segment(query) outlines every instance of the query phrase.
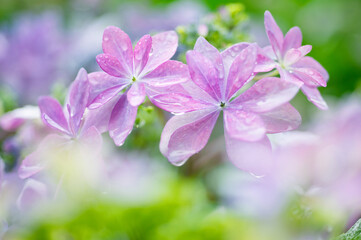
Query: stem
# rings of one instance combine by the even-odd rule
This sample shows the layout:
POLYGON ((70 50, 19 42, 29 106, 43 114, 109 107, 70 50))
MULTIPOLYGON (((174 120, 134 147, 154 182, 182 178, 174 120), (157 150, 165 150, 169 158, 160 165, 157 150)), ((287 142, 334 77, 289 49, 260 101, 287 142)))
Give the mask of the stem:
POLYGON ((273 77, 278 75, 279 73, 276 69, 272 71, 264 74, 260 74, 256 75, 253 79, 255 81, 257 81, 264 78, 269 77, 273 77))

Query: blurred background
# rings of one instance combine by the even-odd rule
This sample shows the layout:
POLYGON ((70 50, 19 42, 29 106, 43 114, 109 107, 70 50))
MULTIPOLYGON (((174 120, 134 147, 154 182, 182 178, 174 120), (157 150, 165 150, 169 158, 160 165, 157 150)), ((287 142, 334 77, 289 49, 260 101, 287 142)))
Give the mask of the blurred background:
POLYGON ((300 93, 292 102, 304 119, 300 133, 275 138, 275 144, 293 143, 280 153, 280 159, 288 159, 311 147, 310 143, 329 152, 330 146, 334 147, 332 154, 319 156, 320 151, 304 156, 300 161, 305 169, 292 187, 288 186, 289 176, 278 175, 266 180, 241 172, 227 162, 224 150, 222 122, 218 123, 207 147, 180 168, 171 166, 158 150, 160 134, 168 116, 147 102, 140 107, 135 128, 122 147, 117 149, 105 135, 104 157, 110 166, 106 173, 107 183, 99 183, 79 196, 72 196, 71 190, 58 199, 39 206, 30 205, 19 211, 18 197, 25 184, 16 178, 16 168, 24 156, 35 149, 45 134, 34 108, 16 114, 21 120, 18 128, 0 130, 0 158, 3 170, 0 176, 0 235, 7 239, 329 239, 346 231, 361 217, 359 194, 355 189, 360 179, 361 171, 349 175, 347 171, 361 169, 361 155, 356 143, 360 143, 361 101, 361 0, 294 0, 194 1, 136 0, 128 1, 106 0, 0 0, 0 116, 27 105, 36 105, 38 96, 51 95, 63 102, 67 88, 80 68, 84 67, 89 72, 100 71, 94 57, 101 52, 102 31, 110 24, 119 27, 128 33, 134 43, 143 35, 168 30, 176 30, 179 36, 179 47, 175 58, 185 62, 184 53, 192 48, 198 36, 203 36, 221 50, 232 44, 244 41, 258 42, 260 46, 268 45, 263 23, 265 9, 271 12, 284 33, 294 26, 299 26, 303 34, 303 44, 311 44, 313 48, 310 54, 324 66, 330 75, 328 86, 319 90, 331 107, 326 113, 318 110, 300 93), (327 192, 315 197, 314 189, 321 187, 318 177, 330 164, 338 170, 338 160, 344 163, 345 175, 332 172, 331 176, 346 179, 342 188, 327 178, 327 192), (311 164, 316 176, 309 176, 307 169, 311 164), (312 166, 313 158, 322 160, 318 166, 312 166), (320 137, 316 144, 309 132, 320 137), (330 138, 329 145, 317 145, 330 138), (328 136, 327 127, 335 133, 328 136), (349 191, 340 191, 345 185, 349 191), (353 154, 345 155, 346 149, 353 154), (344 201, 346 197, 355 201, 344 201))

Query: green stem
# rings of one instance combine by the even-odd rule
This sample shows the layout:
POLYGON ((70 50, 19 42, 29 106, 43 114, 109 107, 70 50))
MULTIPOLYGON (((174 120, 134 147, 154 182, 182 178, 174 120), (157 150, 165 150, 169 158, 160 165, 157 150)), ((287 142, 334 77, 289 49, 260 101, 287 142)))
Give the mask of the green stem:
POLYGON ((273 77, 278 75, 279 73, 276 69, 272 71, 264 74, 260 74, 256 75, 253 79, 255 81, 257 81, 264 78, 269 77, 273 77))

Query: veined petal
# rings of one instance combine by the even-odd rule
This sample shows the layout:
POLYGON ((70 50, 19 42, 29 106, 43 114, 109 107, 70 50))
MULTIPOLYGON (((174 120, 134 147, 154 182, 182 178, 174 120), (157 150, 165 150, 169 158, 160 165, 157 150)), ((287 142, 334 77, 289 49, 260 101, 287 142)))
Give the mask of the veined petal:
POLYGON ((323 68, 321 64, 311 57, 307 56, 306 56, 302 58, 292 66, 295 68, 312 68, 318 71, 322 76, 325 82, 327 82, 329 78, 329 75, 327 71, 323 68))
POLYGON ((327 86, 327 82, 325 81, 324 80, 323 76, 316 70, 312 68, 295 68, 291 71, 293 71, 293 75, 294 75, 306 84, 306 85, 311 86, 320 86, 325 87, 327 86))
POLYGON ((169 31, 165 32, 159 33, 153 36, 152 37, 152 49, 149 58, 148 62, 145 67, 143 71, 144 75, 145 74, 153 70, 163 63, 170 59, 175 53, 178 46, 178 36, 176 32, 174 31, 169 31))
POLYGON ((134 49, 134 58, 135 72, 137 76, 141 73, 147 63, 149 58, 149 54, 151 50, 152 46, 152 39, 150 35, 145 35, 139 40, 134 49))
POLYGON ((262 139, 256 142, 242 141, 231 136, 225 130, 225 137, 226 149, 229 160, 238 168, 245 171, 250 172, 256 175, 261 176, 268 174, 273 164, 272 159, 272 151, 270 142, 266 136, 262 139))
POLYGON ((186 65, 181 62, 177 61, 169 60, 159 66, 154 70, 141 79, 141 81, 151 87, 165 87, 176 84, 182 83, 190 80, 190 77, 187 65, 186 65))
POLYGON ((101 93, 108 89, 112 88, 116 86, 125 86, 129 84, 130 84, 131 80, 128 78, 122 78, 114 77, 106 73, 102 72, 94 72, 87 75, 91 86, 89 100, 89 104, 101 93))
POLYGON ((119 28, 112 26, 110 26, 105 29, 103 36, 103 40, 102 44, 104 53, 114 56, 122 64, 121 71, 119 68, 119 73, 122 73, 123 76, 132 75, 133 71, 133 49, 131 41, 128 35, 119 28))
POLYGON ((241 51, 241 52, 234 61, 231 66, 229 72, 227 80, 226 99, 231 98, 239 89, 243 87, 245 83, 249 80, 253 73, 257 57, 257 50, 256 46, 252 45, 241 51))
POLYGON ((201 54, 196 51, 188 51, 186 55, 188 66, 192 81, 211 96, 218 101, 221 97, 220 87, 218 84, 216 74, 217 74, 217 70, 209 59, 205 57, 201 54))
POLYGON ((188 95, 180 93, 173 92, 169 92, 169 93, 158 94, 151 97, 150 99, 154 105, 166 111, 174 113, 183 113, 208 108, 213 106, 215 105, 210 105, 210 104, 201 100, 195 99, 188 95))
POLYGON ((222 52, 221 53, 222 58, 225 72, 225 76, 224 79, 226 79, 228 78, 228 74, 232 64, 237 57, 242 51, 243 50, 249 46, 251 45, 248 43, 239 43, 231 46, 222 52))
POLYGON ((291 104, 287 103, 283 105, 272 110, 268 112, 262 113, 259 114, 265 126, 267 133, 278 133, 286 131, 288 131, 296 129, 300 126, 302 120, 301 116, 297 110, 291 105, 291 104))
POLYGON ((51 97, 47 96, 45 97, 40 97, 38 102, 41 114, 41 118, 44 124, 54 129, 66 134, 69 134, 68 122, 67 121, 64 114, 62 107, 58 101, 51 97))
POLYGON ((109 54, 100 54, 96 56, 96 60, 101 69, 110 75, 114 76, 115 77, 125 78, 129 78, 130 74, 126 73, 122 65, 117 58, 109 54))
POLYGON ((284 57, 284 64, 288 66, 290 66, 297 62, 312 50, 312 46, 310 45, 306 45, 296 49, 292 48, 287 51, 284 57))
POLYGON ((254 70, 255 73, 266 72, 268 72, 272 70, 276 67, 276 63, 275 61, 276 57, 271 46, 266 46, 268 47, 260 48, 258 45, 257 48, 257 57, 256 64, 254 70))
POLYGON ((87 108, 89 96, 90 86, 88 79, 88 75, 84 68, 79 70, 77 77, 70 87, 68 97, 65 105, 70 107, 68 108, 69 114, 69 121, 71 128, 72 132, 74 133, 78 132, 80 125, 81 120, 83 116, 86 106, 87 108))
MULTIPOLYGON (((281 30, 274 19, 272 15, 269 11, 265 11, 264 18, 264 23, 266 31, 266 32, 272 45, 273 45, 272 42, 275 43, 277 43, 277 46, 282 47, 284 38, 283 34, 281 30), (274 40, 271 41, 269 34, 271 33, 273 36, 274 40)), ((278 50, 281 50, 279 47, 278 50)))
POLYGON ((297 48, 301 47, 302 41, 302 33, 299 27, 292 27, 287 33, 284 39, 283 46, 283 54, 285 54, 289 49, 293 48, 297 49, 297 48))
POLYGON ((91 103, 88 107, 90 110, 95 109, 100 107, 108 102, 119 94, 127 85, 118 85, 107 89, 99 94, 91 103))
POLYGON ((143 83, 140 83, 134 82, 131 87, 127 93, 127 97, 129 104, 135 107, 136 107, 143 103, 146 96, 145 87, 143 83))
POLYGON ((160 143, 160 151, 171 163, 177 166, 184 164, 189 157, 198 152, 206 145, 219 115, 219 111, 212 109, 189 112, 181 115, 177 115, 173 117, 168 121, 163 130, 160 143))
POLYGON ((240 110, 234 109, 225 109, 224 114, 224 122, 225 130, 229 136, 236 139, 244 141, 258 141, 265 137, 266 131, 264 124, 261 118, 257 114, 240 110))
POLYGON ((317 87, 310 87, 306 85, 303 85, 301 89, 303 93, 307 96, 307 99, 311 102, 317 107, 322 110, 327 110, 328 108, 327 104, 322 97, 317 87))
POLYGON ((290 101, 297 93, 302 84, 301 82, 292 82, 278 78, 272 77, 268 77, 270 78, 265 78, 258 81, 250 88, 236 99, 230 103, 232 108, 240 108, 259 113, 260 112, 266 112, 278 107, 290 101))
POLYGON ((130 105, 127 99, 127 93, 124 93, 120 98, 114 108, 111 115, 109 125, 109 133, 110 137, 114 140, 114 142, 117 146, 121 146, 125 140, 132 130, 136 118, 137 112, 137 108, 130 105))

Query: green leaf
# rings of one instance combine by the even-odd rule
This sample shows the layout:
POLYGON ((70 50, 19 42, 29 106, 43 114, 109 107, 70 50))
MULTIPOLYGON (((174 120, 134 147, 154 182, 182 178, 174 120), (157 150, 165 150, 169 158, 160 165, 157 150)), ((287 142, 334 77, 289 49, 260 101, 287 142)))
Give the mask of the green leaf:
POLYGON ((348 232, 341 235, 336 239, 338 240, 360 240, 361 238, 361 220, 360 218, 348 232))

